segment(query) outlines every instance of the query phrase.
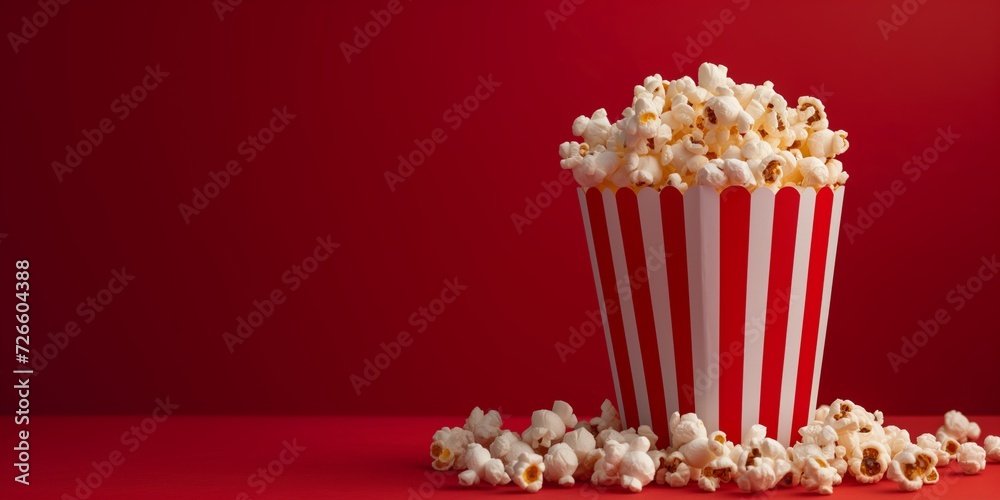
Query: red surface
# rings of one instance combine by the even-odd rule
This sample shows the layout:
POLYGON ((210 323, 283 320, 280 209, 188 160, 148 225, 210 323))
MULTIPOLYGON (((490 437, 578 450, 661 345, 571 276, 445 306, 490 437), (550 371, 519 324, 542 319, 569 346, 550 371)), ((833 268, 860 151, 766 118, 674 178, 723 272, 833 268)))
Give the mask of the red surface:
MULTIPOLYGON (((1000 78, 1000 6, 995 2, 925 2, 882 35, 902 1, 799 2, 732 1, 615 3, 606 1, 410 2, 349 63, 341 50, 390 0, 243 2, 221 19, 210 1, 69 2, 16 54, 5 40, 39 9, 37 0, 0 1, 0 165, 0 289, 9 289, 11 260, 31 258, 35 348, 42 349, 75 321, 80 330, 37 377, 32 410, 47 414, 136 413, 168 393, 189 413, 460 413, 479 403, 525 414, 560 397, 594 409, 613 392, 604 341, 595 335, 562 361, 556 349, 597 305, 578 204, 570 187, 559 183, 557 144, 569 139, 573 118, 605 106, 615 119, 645 75, 694 74, 701 59, 726 64, 737 82, 773 81, 783 95, 823 94, 832 126, 850 131, 851 149, 842 159, 851 176, 843 223, 858 227, 840 238, 820 401, 842 396, 895 413, 941 413, 953 407, 977 413, 1000 413, 1000 398, 982 397, 981 383, 998 381, 987 355, 1000 350, 996 306, 1000 301, 1000 280, 992 279, 969 299, 957 292, 1000 247, 1000 204, 992 179, 1000 78), (107 118, 115 129, 60 183, 51 165, 107 118), (189 224, 179 212, 232 160, 242 170, 189 224), (285 301, 231 355, 224 341, 276 289, 285 301), (252 161, 242 144, 284 107, 297 116, 252 161), (77 312, 122 266, 137 278, 100 313, 77 312), (404 330, 412 344, 357 393, 351 382, 404 330), (125 119, 111 108, 158 64, 168 74, 125 119), (306 279, 281 277, 312 254, 318 235, 342 245, 306 279), (432 322, 419 316, 454 277, 467 289, 432 322), (914 354, 904 342, 940 308, 950 317, 914 354), (433 144, 434 151, 391 191, 385 173, 399 172, 400 156, 419 156, 433 144), (477 91, 487 98, 459 122, 453 107, 477 91), (937 142, 941 150, 925 171, 911 161, 937 142), (463 361, 478 354, 494 369, 468 374, 463 361), (960 361, 963 374, 925 379, 960 361), (896 374, 887 356, 912 353, 896 374), (698 52, 679 71, 672 53, 698 52), (844 367, 864 367, 864 385, 844 367), (532 370, 498 369, 528 361, 532 370), (562 3, 568 15, 549 24, 562 3), (959 138, 941 138, 950 127, 959 138)), ((3 395, 0 414, 10 415, 12 398, 3 395)))
MULTIPOLYGON (((422 484, 438 477, 431 468, 428 452, 431 433, 443 426, 462 425, 464 417, 196 417, 175 415, 162 422, 133 453, 120 442, 120 435, 141 422, 142 416, 90 417, 48 417, 38 419, 34 426, 32 485, 15 489, 9 480, 0 481, 0 498, 23 500, 61 498, 64 493, 75 496, 76 480, 94 472, 92 462, 107 461, 111 452, 122 451, 124 460, 94 492, 91 498, 114 499, 237 498, 243 492, 250 498, 287 499, 338 498, 408 498, 410 489, 421 491, 422 484), (281 457, 284 441, 305 447, 293 461, 290 453, 283 454, 288 463, 260 495, 248 483, 250 476, 281 457)), ((888 479, 870 487, 849 480, 834 490, 837 498, 918 498, 935 498, 943 494, 955 498, 994 498, 1000 483, 1000 464, 989 464, 982 474, 966 477, 953 465, 938 470, 942 478, 938 486, 912 494, 903 493, 888 479)), ((519 493, 517 486, 460 488, 453 472, 448 474, 441 488, 422 487, 436 499, 455 498, 468 499, 506 497, 519 493)), ((539 498, 595 498, 596 488, 581 485, 568 489, 546 485, 539 493, 539 498)), ((899 417, 888 421, 909 429, 912 435, 935 430, 941 417, 899 417)), ((694 484, 679 490, 651 484, 638 498, 660 498, 668 488, 671 497, 706 498, 694 484)), ((974 417, 987 433, 1000 429, 1000 417, 974 417)), ((776 491, 776 497, 813 497, 800 488, 776 491)), ((738 489, 732 483, 719 492, 724 497, 738 496, 738 489)), ((527 426, 527 418, 511 420, 510 428, 520 430, 527 426)), ((609 496, 630 495, 619 489, 609 489, 609 496)))

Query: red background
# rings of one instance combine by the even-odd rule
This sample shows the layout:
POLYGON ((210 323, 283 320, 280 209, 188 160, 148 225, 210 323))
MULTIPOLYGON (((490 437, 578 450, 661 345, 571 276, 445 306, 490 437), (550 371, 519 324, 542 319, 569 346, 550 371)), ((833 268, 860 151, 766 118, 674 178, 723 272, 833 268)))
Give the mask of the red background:
MULTIPOLYGON (((71 320, 82 328, 33 381, 32 410, 49 414, 148 413, 156 398, 168 396, 186 413, 462 414, 476 404, 521 414, 565 398, 589 416, 613 390, 604 340, 595 336, 562 362, 554 347, 598 305, 576 195, 566 190, 519 234, 510 218, 560 175, 556 145, 569 138, 573 117, 606 106, 614 117, 630 102, 631 87, 655 71, 670 79, 682 75, 672 58, 727 7, 736 18, 682 70, 693 75, 702 59, 726 64, 737 83, 770 80, 789 99, 823 90, 832 126, 850 131, 851 149, 842 159, 851 174, 843 222, 857 223, 859 211, 897 179, 907 188, 855 242, 841 236, 820 399, 846 398, 891 413, 1000 413, 1000 399, 983 395, 983 385, 997 383, 999 282, 989 281, 960 312, 950 308, 948 291, 977 273, 980 258, 1000 251, 999 203, 993 179, 1000 37, 995 29, 1000 7, 989 2, 926 2, 885 40, 877 23, 893 15, 893 2, 758 2, 655 2, 617 3, 588 0, 552 28, 544 13, 559 2, 411 2, 348 64, 340 48, 388 2, 244 2, 220 21, 210 2, 70 2, 17 53, 0 45, 3 105, 0 240, 0 285, 13 288, 14 259, 31 258, 32 348, 39 350, 71 320), (310 255, 319 235, 342 245, 231 355, 222 337, 277 287, 285 290, 281 274, 310 255), (50 164, 107 117, 117 128, 61 183, 50 164), (941 307, 952 319, 895 374, 886 356, 941 307), (415 341, 358 396, 349 379, 404 329, 415 341), (187 225, 177 208, 235 158, 244 170, 187 225), (383 175, 438 126, 448 138, 392 193, 383 175), (415 333, 407 318, 438 295, 446 278, 469 287, 425 332, 415 333), (76 305, 97 293, 121 266, 137 278, 90 323, 83 324, 76 305), (283 106, 297 116, 250 164, 236 149, 283 106), (149 64, 170 74, 123 122, 110 109, 112 102, 141 81, 149 64), (441 114, 476 90, 477 78, 491 75, 501 86, 455 131, 441 114), (933 144, 941 126, 961 136, 917 182, 903 173, 903 163, 933 144)), ((0 6, 0 31, 15 31, 39 7, 32 1, 16 0, 0 6)))

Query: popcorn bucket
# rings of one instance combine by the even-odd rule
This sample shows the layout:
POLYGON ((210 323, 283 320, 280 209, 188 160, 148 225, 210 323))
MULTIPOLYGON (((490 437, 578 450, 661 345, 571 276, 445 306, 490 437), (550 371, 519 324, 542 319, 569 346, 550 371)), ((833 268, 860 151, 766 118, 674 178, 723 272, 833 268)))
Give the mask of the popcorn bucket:
POLYGON ((731 186, 720 194, 708 186, 693 186, 683 193, 675 188, 630 190, 578 189, 621 419, 626 427, 649 424, 659 436, 667 436, 669 414, 697 412, 709 430, 720 429, 736 442, 753 423, 765 424, 769 434, 787 446, 798 428, 807 424, 816 405, 843 199, 845 188, 754 190, 731 186))

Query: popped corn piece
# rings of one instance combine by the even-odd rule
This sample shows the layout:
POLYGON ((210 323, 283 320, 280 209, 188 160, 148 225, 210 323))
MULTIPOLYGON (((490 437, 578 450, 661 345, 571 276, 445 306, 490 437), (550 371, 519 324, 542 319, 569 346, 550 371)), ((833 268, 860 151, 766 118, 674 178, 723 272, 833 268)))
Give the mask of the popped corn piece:
POLYGON ((709 186, 717 190, 721 190, 727 186, 728 179, 723 168, 724 161, 716 159, 707 162, 697 170, 696 179, 697 184, 709 186))
POLYGON ((908 431, 891 425, 883 428, 885 436, 885 443, 890 452, 890 457, 893 457, 911 444, 911 439, 908 431))
POLYGON ((746 113, 740 105, 737 99, 733 96, 731 90, 726 94, 719 95, 709 98, 705 105, 705 117, 708 123, 709 128, 723 127, 727 128, 736 126, 741 113, 746 113))
POLYGON ((501 434, 502 419, 499 413, 495 410, 491 410, 485 414, 478 406, 473 409, 464 426, 464 429, 470 431, 473 435, 476 442, 485 446, 489 446, 495 438, 501 434))
POLYGON ((803 178, 802 185, 808 187, 820 188, 828 183, 829 179, 829 170, 823 160, 813 157, 808 157, 798 160, 797 167, 803 178))
MULTIPOLYGON (((943 449, 942 443, 938 442, 935 436, 929 433, 924 433, 917 437, 916 445, 935 454, 938 460, 937 465, 948 465, 950 461, 951 455, 943 449)), ((956 446, 956 453, 957 451, 957 443, 956 446)))
POLYGON ((525 453, 534 453, 534 449, 527 443, 523 441, 517 441, 512 443, 509 452, 501 459, 504 463, 508 473, 513 475, 513 470, 520 456, 525 453))
POLYGON ((989 461, 994 462, 1000 461, 1000 437, 993 435, 985 437, 984 444, 984 449, 986 453, 986 457, 989 461))
POLYGON ((625 129, 629 135, 641 139, 648 139, 653 137, 661 124, 661 120, 660 116, 662 112, 663 104, 661 100, 654 98, 652 99, 640 97, 634 105, 634 113, 625 120, 625 129))
POLYGON ((702 469, 715 459, 727 454, 726 448, 724 444, 706 437, 701 437, 693 440, 682 446, 678 449, 683 455, 687 464, 694 469, 702 469))
POLYGON ((597 432, 600 432, 609 428, 619 431, 622 429, 619 414, 609 399, 605 399, 601 406, 601 416, 591 419, 590 423, 595 427, 597 432))
POLYGON ((522 433, 522 439, 536 449, 548 447, 562 439, 568 427, 572 428, 578 422, 571 407, 563 401, 554 401, 553 410, 536 410, 531 416, 531 426, 522 433))
POLYGON ((821 457, 815 456, 811 456, 805 463, 805 467, 800 480, 800 484, 804 486, 807 491, 816 491, 821 494, 828 495, 833 493, 833 486, 841 483, 841 476, 834 467, 821 457))
POLYGON ((688 184, 684 182, 679 174, 675 172, 667 176, 666 185, 678 188, 682 193, 688 188, 688 184))
POLYGON ((701 472, 701 476, 699 479, 699 487, 707 491, 715 491, 721 484, 730 482, 737 472, 736 464, 727 456, 719 456, 700 468, 701 472))
POLYGON ((651 449, 655 449, 655 445, 658 439, 658 437, 648 425, 640 425, 638 429, 630 428, 622 432, 621 434, 623 441, 630 444, 639 437, 644 437, 649 441, 651 449))
POLYGON ((654 480, 656 472, 656 466, 648 453, 651 441, 644 436, 640 435, 629 444, 629 450, 624 456, 619 467, 619 474, 622 487, 634 492, 641 492, 643 487, 654 480))
POLYGON ((474 442, 474 437, 472 433, 459 427, 449 428, 445 427, 433 434, 430 450, 430 455, 433 459, 432 468, 442 471, 453 469, 457 470, 463 468, 462 456, 465 452, 467 445, 474 442))
POLYGON ((489 447, 490 454, 494 458, 503 459, 508 453, 513 443, 520 441, 520 435, 514 432, 505 429, 500 435, 496 437, 489 447))
POLYGON ((534 493, 540 490, 542 486, 545 467, 542 456, 534 453, 522 453, 515 464, 513 470, 513 482, 523 489, 529 492, 534 493))
POLYGON ((986 452, 984 448, 975 443, 970 441, 960 445, 956 454, 956 458, 962 470, 966 474, 975 474, 986 467, 986 452))
POLYGON ((824 421, 827 417, 829 413, 830 409, 830 405, 822 405, 817 407, 813 415, 813 421, 824 421))
POLYGON ((979 438, 980 432, 979 425, 974 422, 970 422, 966 416, 957 410, 950 410, 944 416, 944 424, 938 430, 938 435, 944 433, 952 437, 961 444, 971 440, 973 441, 979 438))
POLYGON ((578 428, 570 432, 567 432, 564 436, 562 442, 570 447, 577 456, 578 461, 582 462, 590 452, 596 449, 596 440, 591 432, 585 428, 578 428))
POLYGON ((602 448, 610 441, 616 441, 623 444, 626 440, 622 432, 610 428, 602 431, 596 436, 596 445, 598 448, 602 448))
POLYGON ((946 433, 939 430, 936 436, 937 440, 941 443, 941 448, 953 457, 955 456, 961 443, 957 439, 946 433))
POLYGON ((474 443, 467 446, 465 465, 467 469, 458 475, 459 484, 463 486, 469 486, 477 484, 482 480, 492 485, 505 484, 511 481, 509 475, 504 471, 504 467, 501 461, 495 458, 491 458, 490 452, 478 443, 474 443))
POLYGON ((591 478, 591 483, 602 486, 609 486, 618 483, 620 480, 619 470, 624 457, 629 450, 629 445, 613 440, 609 440, 603 447, 604 455, 594 464, 594 472, 591 478))
POLYGON ((630 182, 634 185, 638 187, 648 186, 658 184, 662 180, 663 172, 659 161, 655 156, 639 156, 636 168, 630 173, 630 182))
POLYGON ((849 144, 847 140, 847 132, 842 130, 834 131, 827 129, 823 129, 815 132, 809 136, 806 143, 811 156, 826 159, 832 158, 847 151, 849 144))
POLYGON ((726 176, 728 184, 734 186, 740 186, 749 187, 756 186, 756 180, 747 162, 737 159, 725 159, 722 168, 726 176))
POLYGON ((850 470, 852 474, 859 482, 871 484, 880 481, 884 475, 890 461, 889 452, 885 446, 879 441, 870 441, 855 449, 850 459, 849 464, 850 470))
POLYGON ((789 462, 783 460, 782 472, 778 472, 778 464, 772 459, 764 457, 757 457, 752 459, 752 462, 741 465, 745 469, 736 479, 737 485, 742 491, 755 493, 771 489, 777 485, 779 479, 788 473, 790 466, 789 462))
POLYGON ((657 484, 667 484, 672 487, 682 487, 687 485, 691 476, 689 467, 684 462, 683 454, 677 451, 673 451, 658 463, 658 469, 656 473, 656 480, 657 484))
POLYGON ((511 480, 510 475, 506 472, 505 467, 502 461, 498 459, 489 459, 483 467, 483 474, 482 479, 492 485, 507 485, 511 480))
POLYGON ((578 458, 576 452, 568 445, 564 443, 558 443, 549 448, 544 457, 544 479, 567 487, 575 485, 574 475, 579 464, 578 458))
POLYGON ((673 412, 668 421, 668 428, 671 440, 671 447, 677 449, 695 439, 701 437, 707 437, 708 434, 703 421, 694 413, 689 413, 682 415, 677 412, 673 412))
POLYGON ((797 112, 798 120, 805 123, 815 130, 827 129, 827 118, 824 105, 819 99, 809 96, 800 96, 798 100, 797 112))
POLYGON ((888 478, 898 483, 901 490, 908 491, 916 491, 922 487, 926 479, 930 481, 936 481, 938 477, 935 467, 936 463, 936 456, 932 453, 922 449, 915 445, 910 445, 894 457, 890 463, 887 472, 888 478))
POLYGON ((586 143, 592 145, 603 144, 608 140, 608 136, 612 126, 607 117, 607 112, 603 107, 594 112, 590 118, 582 115, 575 119, 572 127, 572 131, 575 136, 582 137, 586 143))
POLYGON ((573 408, 565 401, 557 400, 553 404, 552 411, 562 419, 566 428, 574 428, 579 421, 573 412, 573 408))

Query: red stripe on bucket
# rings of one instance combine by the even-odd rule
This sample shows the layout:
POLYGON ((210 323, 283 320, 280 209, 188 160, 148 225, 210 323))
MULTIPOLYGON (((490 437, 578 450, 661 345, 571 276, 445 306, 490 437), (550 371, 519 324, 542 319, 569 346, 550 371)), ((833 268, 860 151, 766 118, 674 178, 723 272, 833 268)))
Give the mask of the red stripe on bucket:
POLYGON ((720 259, 719 334, 719 429, 737 440, 742 434, 742 425, 744 348, 747 294, 747 259, 749 252, 750 208, 750 192, 742 187, 732 187, 722 191, 720 203, 720 259))
POLYGON ((788 321, 790 295, 800 195, 795 189, 780 189, 775 198, 767 298, 766 303, 764 349, 762 364, 762 380, 760 397, 759 420, 769 431, 771 437, 777 437, 779 418, 782 378, 788 321))
POLYGON ((589 188, 586 193, 587 204, 603 296, 606 302, 606 309, 614 359, 616 364, 623 408, 621 409, 623 422, 628 421, 628 425, 638 425, 639 418, 634 385, 632 379, 617 284, 603 199, 601 189, 589 188))
POLYGON ((833 190, 823 187, 817 194, 808 267, 804 315, 792 418, 792 432, 808 423, 813 409, 809 408, 811 396, 816 354, 828 249, 833 202, 833 190))
POLYGON ((660 205, 664 239, 672 329, 679 406, 678 410, 681 414, 695 412, 694 389, 694 380, 688 274, 683 193, 673 187, 665 187, 660 194, 660 205))
POLYGON ((650 410, 651 426, 655 432, 666 433, 668 420, 662 374, 660 364, 655 325, 648 282, 649 276, 636 193, 630 189, 619 189, 616 195, 630 286, 632 302, 639 341, 648 402, 650 410))

